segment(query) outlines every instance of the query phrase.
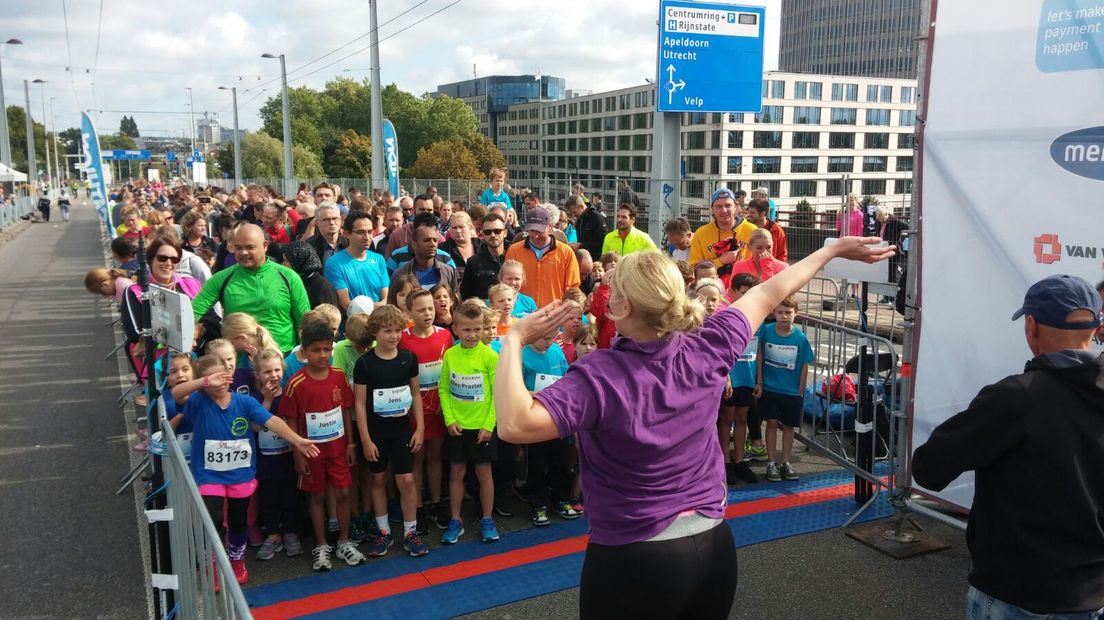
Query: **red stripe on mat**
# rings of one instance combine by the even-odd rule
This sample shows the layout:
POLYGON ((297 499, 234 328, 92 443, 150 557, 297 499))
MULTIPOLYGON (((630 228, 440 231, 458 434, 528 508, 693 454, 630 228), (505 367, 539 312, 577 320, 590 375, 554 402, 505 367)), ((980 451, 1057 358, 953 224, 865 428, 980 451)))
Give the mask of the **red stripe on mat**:
MULTIPOLYGON (((584 535, 542 544, 409 574, 291 600, 253 609, 252 613, 256 620, 272 620, 296 617, 340 608, 519 566, 584 551, 589 537, 584 535)), ((839 499, 854 494, 854 484, 849 483, 840 485, 729 505, 724 516, 728 519, 839 499)))

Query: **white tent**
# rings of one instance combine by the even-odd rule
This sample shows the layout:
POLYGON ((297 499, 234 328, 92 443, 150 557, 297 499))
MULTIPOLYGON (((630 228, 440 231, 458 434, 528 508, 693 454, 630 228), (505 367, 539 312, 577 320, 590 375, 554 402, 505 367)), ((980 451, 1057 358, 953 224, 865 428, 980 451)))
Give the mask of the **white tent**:
POLYGON ((25 182, 28 178, 26 174, 4 165, 0 163, 0 182, 25 182))

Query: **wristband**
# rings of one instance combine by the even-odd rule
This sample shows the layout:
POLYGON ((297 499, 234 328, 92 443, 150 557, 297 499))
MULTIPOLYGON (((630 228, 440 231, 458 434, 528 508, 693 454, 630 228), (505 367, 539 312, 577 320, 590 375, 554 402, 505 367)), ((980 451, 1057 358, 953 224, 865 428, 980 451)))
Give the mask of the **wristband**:
POLYGON ((203 379, 203 387, 208 389, 209 385, 209 375, 205 375, 203 379))

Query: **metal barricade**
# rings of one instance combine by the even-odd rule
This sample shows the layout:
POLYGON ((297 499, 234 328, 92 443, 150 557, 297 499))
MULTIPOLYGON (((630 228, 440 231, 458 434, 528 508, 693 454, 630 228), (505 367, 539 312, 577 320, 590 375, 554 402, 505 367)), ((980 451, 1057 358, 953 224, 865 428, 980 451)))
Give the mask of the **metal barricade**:
POLYGON ((164 579, 167 585, 175 588, 176 608, 165 615, 184 620, 203 618, 252 618, 251 612, 240 586, 235 579, 221 538, 206 508, 190 471, 179 442, 166 418, 164 402, 159 398, 157 402, 158 417, 161 421, 161 445, 164 449, 162 459, 167 498, 167 509, 170 513, 169 534, 173 575, 164 579), (216 578, 220 588, 216 591, 215 584, 216 578))
POLYGON ((844 525, 848 525, 872 504, 881 491, 893 489, 897 454, 896 436, 900 429, 899 419, 903 416, 897 394, 899 351, 890 340, 820 318, 801 314, 797 321, 805 333, 816 357, 806 395, 802 426, 795 437, 812 452, 841 466, 855 475, 855 500, 862 505, 844 525))

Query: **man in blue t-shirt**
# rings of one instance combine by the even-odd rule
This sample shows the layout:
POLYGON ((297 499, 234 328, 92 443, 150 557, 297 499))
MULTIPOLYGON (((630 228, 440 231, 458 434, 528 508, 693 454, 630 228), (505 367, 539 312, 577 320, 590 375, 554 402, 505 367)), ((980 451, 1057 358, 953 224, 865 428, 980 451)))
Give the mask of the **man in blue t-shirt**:
POLYGON ((343 227, 344 233, 349 240, 349 247, 336 253, 326 262, 324 270, 326 279, 332 283, 338 294, 340 309, 345 312, 353 298, 364 294, 377 303, 387 299, 389 280, 385 266, 385 259, 377 253, 368 251, 372 238, 373 226, 370 214, 362 211, 353 211, 345 219, 343 227))
POLYGON ((757 335, 761 354, 758 359, 754 396, 758 398, 758 408, 761 418, 767 421, 766 441, 768 458, 772 459, 767 468, 767 480, 797 480, 798 476, 790 461, 794 438, 794 429, 801 424, 803 397, 807 378, 808 364, 815 360, 815 356, 804 333, 794 323, 797 311, 797 301, 790 295, 775 310, 776 323, 763 325, 757 335), (775 462, 778 426, 782 427, 782 460, 775 462))
POLYGON ((413 259, 399 266, 391 275, 391 286, 395 286, 401 277, 412 274, 416 276, 422 288, 429 289, 438 284, 447 284, 452 292, 459 291, 459 278, 455 269, 438 258, 438 236, 436 227, 431 220, 416 217, 412 245, 413 259))

